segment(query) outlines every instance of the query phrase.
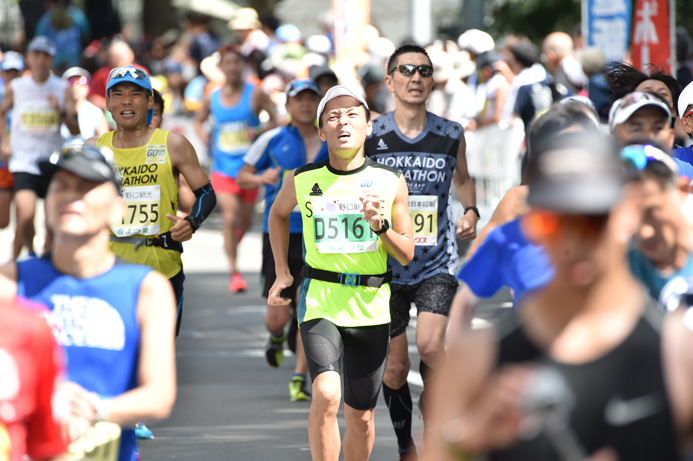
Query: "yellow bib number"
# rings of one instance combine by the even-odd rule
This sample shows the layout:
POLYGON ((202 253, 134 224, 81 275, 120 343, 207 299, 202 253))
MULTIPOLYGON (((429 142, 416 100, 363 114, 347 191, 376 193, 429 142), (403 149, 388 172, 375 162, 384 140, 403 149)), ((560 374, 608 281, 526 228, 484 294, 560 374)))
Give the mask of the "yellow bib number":
POLYGON ((229 123, 224 123, 220 126, 218 138, 218 148, 222 151, 235 151, 249 146, 250 142, 247 130, 247 124, 240 122, 227 122, 229 123))
POLYGON ((84 461, 116 461, 119 455, 121 432, 121 428, 116 424, 108 422, 100 421, 91 426, 87 431, 84 436, 70 444, 67 458, 71 461, 83 460, 84 461))
POLYGON ((437 244, 438 230, 438 196, 411 195, 409 198, 409 212, 412 220, 414 231, 414 239, 415 245, 422 246, 434 246, 437 244))

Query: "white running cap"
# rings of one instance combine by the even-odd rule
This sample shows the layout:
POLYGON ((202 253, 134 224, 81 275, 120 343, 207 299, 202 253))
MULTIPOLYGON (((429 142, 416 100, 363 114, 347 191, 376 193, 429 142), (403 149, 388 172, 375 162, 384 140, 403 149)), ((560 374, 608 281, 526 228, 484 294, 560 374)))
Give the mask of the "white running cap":
POLYGON ((338 97, 343 96, 350 96, 354 98, 368 110, 369 108, 364 98, 357 93, 353 91, 348 87, 344 85, 336 85, 328 90, 325 95, 320 102, 317 111, 317 117, 319 121, 321 116, 321 115, 324 110, 327 103, 332 100, 338 97))

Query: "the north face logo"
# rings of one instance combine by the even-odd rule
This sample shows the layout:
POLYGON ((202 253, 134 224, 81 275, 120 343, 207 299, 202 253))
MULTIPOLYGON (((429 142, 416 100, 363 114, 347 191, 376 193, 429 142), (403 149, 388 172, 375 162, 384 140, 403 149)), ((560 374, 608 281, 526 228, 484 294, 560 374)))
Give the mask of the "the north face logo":
POLYGON ((384 142, 382 138, 380 138, 377 145, 377 150, 384 150, 388 149, 388 147, 386 143, 384 142))
POLYGON ((318 184, 319 183, 315 183, 310 194, 312 196, 322 196, 323 194, 323 193, 318 184))

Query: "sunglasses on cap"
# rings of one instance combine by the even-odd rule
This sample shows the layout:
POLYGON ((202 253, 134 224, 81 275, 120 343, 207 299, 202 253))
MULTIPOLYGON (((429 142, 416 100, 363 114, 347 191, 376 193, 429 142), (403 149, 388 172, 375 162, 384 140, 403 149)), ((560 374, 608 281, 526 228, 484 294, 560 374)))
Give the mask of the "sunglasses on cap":
POLYGON ((82 156, 90 160, 98 161, 107 165, 110 167, 114 167, 113 160, 113 152, 108 148, 104 147, 100 148, 90 145, 76 143, 65 146, 61 151, 53 153, 49 159, 50 163, 56 164, 61 160, 65 160, 75 156, 82 156))
POLYGON ((632 167, 638 170, 641 170, 647 167, 650 162, 655 161, 661 162, 676 174, 678 174, 678 167, 671 156, 654 146, 645 144, 638 144, 624 147, 621 151, 620 156, 632 167))
POLYGON ((117 67, 112 70, 109 75, 109 80, 113 78, 121 78, 127 76, 128 74, 134 79, 139 79, 146 80, 149 78, 148 74, 144 71, 140 69, 133 67, 117 67))
POLYGON ((67 79, 70 85, 72 85, 76 82, 80 85, 84 86, 89 84, 87 77, 83 76, 73 76, 67 79))
POLYGON ((429 65, 422 65, 406 64, 402 64, 397 66, 390 70, 389 74, 392 74, 395 70, 399 70, 402 75, 407 77, 413 75, 418 70, 419 74, 423 77, 428 77, 432 76, 433 72, 433 67, 429 65))
POLYGON ((538 209, 534 209, 522 218, 522 225, 528 234, 538 238, 549 239, 553 239, 563 234, 569 229, 577 230, 581 235, 591 238, 598 237, 602 232, 608 222, 609 214, 584 215, 560 214, 548 210, 538 209))
POLYGON ((691 115, 692 113, 693 115, 693 107, 692 107, 682 116, 684 117, 681 117, 682 119, 687 117, 691 115))

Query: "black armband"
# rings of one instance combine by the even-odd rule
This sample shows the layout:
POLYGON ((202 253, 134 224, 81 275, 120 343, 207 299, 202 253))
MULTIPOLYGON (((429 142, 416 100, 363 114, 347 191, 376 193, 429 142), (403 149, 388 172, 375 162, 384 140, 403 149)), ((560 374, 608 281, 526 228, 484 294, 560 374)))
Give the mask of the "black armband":
POLYGON ((193 205, 191 213, 183 219, 188 221, 191 225, 193 232, 197 230, 205 219, 210 215, 216 205, 216 196, 210 182, 209 183, 194 191, 196 199, 193 205))

